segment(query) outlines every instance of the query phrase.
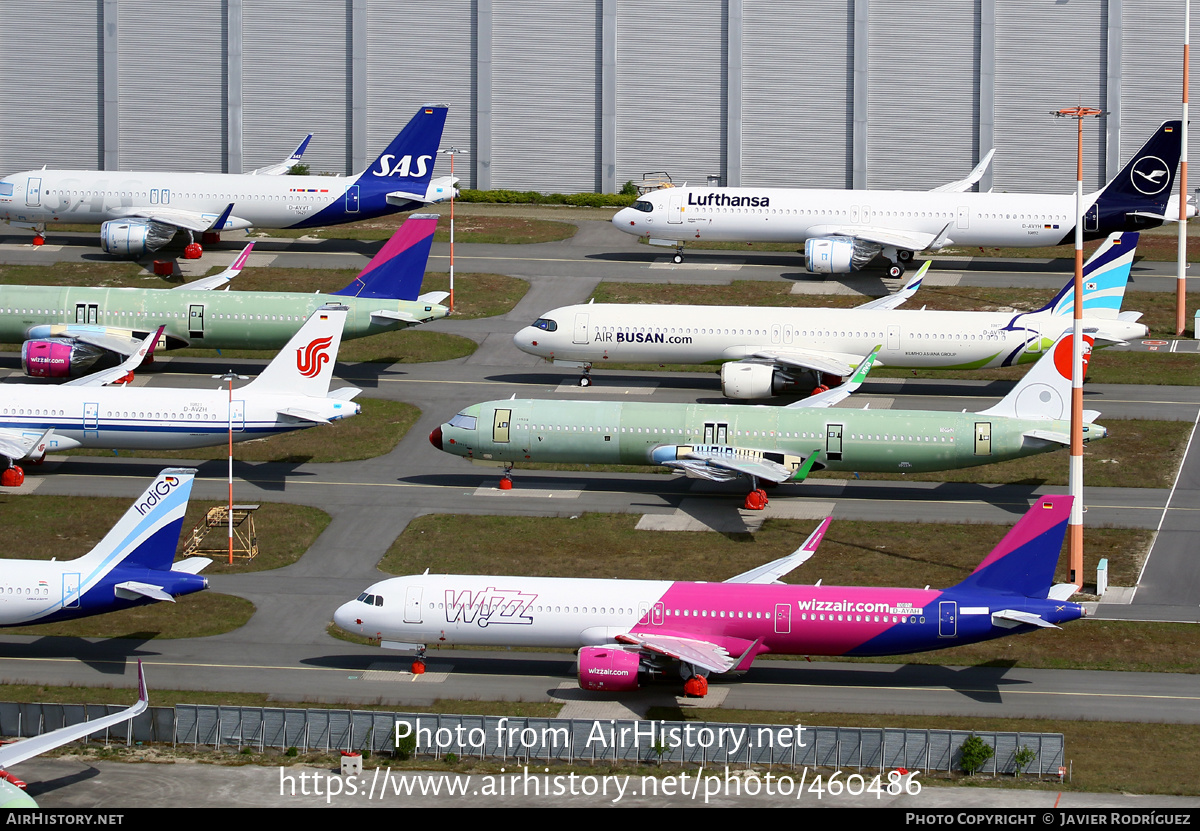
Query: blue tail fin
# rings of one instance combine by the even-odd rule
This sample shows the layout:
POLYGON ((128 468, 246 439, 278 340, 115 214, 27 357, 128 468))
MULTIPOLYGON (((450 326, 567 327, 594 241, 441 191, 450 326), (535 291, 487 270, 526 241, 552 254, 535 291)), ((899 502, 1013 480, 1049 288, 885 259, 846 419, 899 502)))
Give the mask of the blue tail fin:
POLYGON ((160 570, 170 570, 175 555, 196 469, 184 468, 170 468, 164 470, 133 504, 121 519, 90 552, 77 560, 83 570, 107 571, 119 563, 129 566, 160 570))
MULTIPOLYGON (((1120 312, 1139 238, 1138 232, 1112 233, 1083 266, 1083 315, 1090 317, 1115 319, 1120 312)), ((1033 313, 1048 312, 1055 315, 1069 316, 1073 314, 1074 296, 1074 281, 1072 277, 1049 303, 1033 313)))
POLYGON ((1053 584, 1054 573, 1062 550, 1073 497, 1067 495, 1039 496, 1030 509, 974 571, 971 575, 953 588, 967 590, 982 590, 986 592, 1044 598, 1053 584))
POLYGON ((437 214, 413 214, 403 223, 363 270, 349 285, 331 294, 356 297, 415 301, 420 292, 438 219, 437 214))
POLYGON ((444 103, 423 106, 367 170, 358 176, 357 183, 369 193, 399 192, 419 201, 424 201, 430 182, 448 110, 444 103))
POLYGON ((1124 214, 1139 210, 1161 215, 1172 193, 1174 180, 1182 152, 1182 123, 1178 120, 1164 122, 1146 144, 1138 151, 1127 165, 1101 190, 1096 206, 1099 210, 1101 224, 1109 217, 1124 220, 1124 214))

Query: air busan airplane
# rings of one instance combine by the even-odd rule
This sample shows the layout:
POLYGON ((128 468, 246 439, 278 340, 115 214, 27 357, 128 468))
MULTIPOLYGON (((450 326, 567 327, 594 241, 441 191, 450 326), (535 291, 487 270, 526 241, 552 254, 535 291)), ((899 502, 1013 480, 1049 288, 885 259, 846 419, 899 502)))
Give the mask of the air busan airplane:
POLYGON ((24 475, 14 463, 24 458, 36 460, 46 453, 81 447, 166 450, 193 448, 225 444, 232 420, 233 441, 264 438, 357 415, 361 408, 351 400, 362 390, 350 387, 328 392, 347 310, 343 307, 321 307, 307 321, 256 379, 234 391, 232 403, 228 390, 215 385, 210 389, 24 384, 0 384, 0 460, 7 462, 2 481, 5 486, 20 485, 24 475))
MULTIPOLYGON (((1070 444, 1071 334, 1065 332, 998 404, 977 413, 961 412, 827 408, 860 382, 874 357, 869 355, 847 384, 784 407, 727 405, 519 399, 491 401, 470 406, 430 433, 431 444, 445 452, 483 462, 660 465, 692 478, 725 481, 746 477, 752 486, 745 507, 760 510, 767 502, 758 480, 778 483, 803 481, 812 470, 909 473, 953 470, 1041 454, 1070 444)), ((1094 423, 1097 411, 1084 411, 1084 440, 1105 438, 1107 429, 1094 423)))
POLYGON ((642 681, 677 665, 688 695, 705 695, 709 673, 746 672, 758 655, 883 656, 935 650, 1048 628, 1085 616, 1084 607, 1067 601, 1076 588, 1071 584, 1053 585, 1054 570, 1060 555, 1072 496, 1039 496, 1027 513, 965 581, 945 590, 895 588, 784 585, 779 579, 812 555, 830 522, 826 518, 797 552, 721 583, 427 574, 382 580, 336 610, 333 621, 345 631, 380 638, 384 647, 417 650, 419 661, 429 643, 578 649, 578 682, 584 689, 622 692, 636 690, 642 681))
POLYGON ((431 179, 447 112, 446 104, 424 105, 367 170, 349 177, 63 170, 31 170, 0 178, 0 220, 16 226, 36 228, 39 233, 59 223, 101 223, 101 244, 106 253, 135 258, 165 246, 181 229, 189 234, 253 228, 307 228, 342 224, 408 210, 449 197, 454 185, 449 178, 431 179))
MULTIPOLYGON (((1065 244, 1074 241, 1075 195, 958 192, 958 183, 930 192, 904 191, 686 187, 663 189, 644 195, 633 206, 616 212, 612 221, 622 232, 649 237, 651 243, 676 247, 675 262, 681 262, 685 242, 716 241, 805 243, 805 266, 813 273, 845 273, 863 268, 879 254, 891 262, 888 274, 899 278, 916 253, 936 252, 949 245, 1035 247, 1065 244)), ((1084 236, 1089 240, 1113 233, 1154 227, 1179 216, 1177 197, 1170 195, 1181 152, 1181 121, 1165 121, 1122 171, 1099 191, 1084 196, 1084 236)))
POLYGON ((144 337, 160 325, 165 329, 157 348, 201 347, 221 349, 281 349, 318 307, 332 303, 347 307, 344 339, 364 337, 445 317, 449 309, 439 304, 446 292, 420 293, 438 216, 418 213, 410 216, 350 285, 331 293, 211 291, 238 276, 254 244, 248 245, 227 271, 172 289, 155 289, 37 286, 6 286, 0 296, 0 342, 24 341, 21 361, 26 374, 38 377, 76 377, 133 352, 144 337))
MULTIPOLYGON (((607 362, 638 363, 720 363, 723 395, 737 399, 764 399, 794 388, 804 373, 845 376, 875 347, 882 344, 877 359, 882 366, 933 369, 982 369, 1036 361, 1071 322, 1074 299, 1073 279, 1047 304, 1033 312, 967 312, 895 309, 915 293, 929 263, 901 291, 851 309, 819 308, 782 308, 590 303, 552 310, 514 335, 514 344, 523 351, 559 362, 584 366, 583 386, 590 385, 590 367, 607 362)), ((1123 343, 1148 334, 1138 312, 1119 311, 1136 251, 1138 233, 1113 234, 1084 266, 1084 329, 1101 345, 1123 343)))

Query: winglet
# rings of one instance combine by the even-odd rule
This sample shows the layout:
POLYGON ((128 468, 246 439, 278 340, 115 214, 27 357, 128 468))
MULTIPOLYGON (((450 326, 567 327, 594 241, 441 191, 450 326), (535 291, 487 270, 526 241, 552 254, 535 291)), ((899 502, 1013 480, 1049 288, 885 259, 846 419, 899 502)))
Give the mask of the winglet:
POLYGON ((821 450, 816 450, 807 457, 792 477, 791 481, 798 482, 803 482, 811 472, 821 453, 821 450))
POLYGON ((142 659, 138 658, 138 701, 147 704, 149 703, 148 690, 146 684, 142 659))
POLYGON ((788 405, 787 408, 821 408, 833 406, 848 397, 859 388, 869 373, 883 344, 878 344, 871 351, 859 364, 852 375, 839 386, 810 396, 788 405))
POLYGON ((781 583, 780 578, 811 558, 820 544, 833 518, 827 516, 808 537, 802 545, 791 554, 738 575, 725 581, 727 583, 781 583))
POLYGON ((968 175, 963 179, 934 188, 931 192, 965 192, 980 180, 993 158, 996 151, 993 147, 968 175))
POLYGON ((222 230, 230 216, 234 207, 234 203, 230 202, 222 212, 206 230, 211 232, 222 230))
POLYGON ((243 249, 228 268, 217 274, 177 286, 172 290, 203 291, 212 290, 227 284, 234 278, 238 276, 246 263, 255 243, 251 242, 243 249))
POLYGON ((892 310, 908 300, 917 293, 925 276, 932 264, 932 260, 926 260, 917 271, 900 290, 892 294, 876 298, 855 308, 866 310, 892 310))
POLYGON ((165 329, 165 324, 146 337, 126 360, 116 367, 99 371, 83 377, 66 382, 63 386, 103 386, 115 383, 127 384, 133 380, 133 372, 143 363, 151 357, 154 349, 165 329))

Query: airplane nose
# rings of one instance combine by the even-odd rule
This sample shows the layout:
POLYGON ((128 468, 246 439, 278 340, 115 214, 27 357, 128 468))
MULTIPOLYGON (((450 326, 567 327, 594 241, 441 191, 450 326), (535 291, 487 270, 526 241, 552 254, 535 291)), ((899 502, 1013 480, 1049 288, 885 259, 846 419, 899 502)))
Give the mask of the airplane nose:
POLYGON ((333 618, 335 625, 349 632, 354 632, 361 628, 361 621, 355 617, 354 609, 356 602, 352 602, 343 603, 335 612, 333 618))
POLYGON ((528 353, 535 354, 539 354, 534 348, 538 346, 537 334, 540 330, 533 327, 526 327, 514 335, 513 340, 514 345, 519 349, 528 353))
POLYGON ((443 439, 441 425, 432 431, 429 436, 430 443, 439 451, 443 450, 443 439))

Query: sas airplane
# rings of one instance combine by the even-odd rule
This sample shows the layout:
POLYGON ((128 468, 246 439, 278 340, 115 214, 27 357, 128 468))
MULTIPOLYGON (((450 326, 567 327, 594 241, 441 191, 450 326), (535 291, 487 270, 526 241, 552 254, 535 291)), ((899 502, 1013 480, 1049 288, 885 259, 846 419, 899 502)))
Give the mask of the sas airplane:
POLYGON ((414 649, 422 662, 426 643, 578 649, 578 683, 583 689, 625 692, 677 665, 687 695, 704 696, 709 673, 746 672, 758 655, 883 656, 935 650, 1049 628, 1085 616, 1084 607, 1067 601, 1076 587, 1052 582, 1062 547, 1072 496, 1039 496, 1030 509, 967 579, 946 590, 782 584, 781 578, 813 554, 831 520, 826 518, 797 552, 721 583, 643 580, 423 574, 382 580, 336 610, 333 621, 345 631, 379 638, 385 648, 414 649))
MULTIPOLYGON (((633 206, 618 211, 611 220, 618 229, 637 236, 648 236, 651 244, 676 247, 675 262, 681 262, 686 241, 719 241, 805 243, 805 268, 813 273, 846 273, 863 268, 879 254, 890 261, 889 276, 900 277, 916 253, 936 252, 948 245, 1034 247, 1066 244, 1074 241, 1075 195, 957 192, 970 179, 929 192, 905 191, 687 187, 662 189, 642 196, 633 206)), ((1165 121, 1123 170, 1100 190, 1084 197, 1084 237, 1090 239, 1157 226, 1179 216, 1178 197, 1170 195, 1181 154, 1181 121, 1165 121)))
POLYGON ((135 258, 167 245, 180 229, 189 235, 243 229, 309 228, 343 224, 408 210, 450 197, 454 184, 449 178, 431 179, 447 113, 446 104, 424 105, 367 170, 349 177, 63 170, 31 170, 0 178, 0 222, 37 229, 39 241, 47 227, 62 223, 101 223, 101 244, 106 253, 135 258))
MULTIPOLYGON (((439 449, 477 462, 660 465, 692 478, 727 482, 744 476, 751 482, 745 508, 762 509, 768 501, 758 482, 802 482, 812 470, 912 473, 960 469, 1039 454, 1070 445, 1071 333, 1066 331, 999 403, 979 413, 909 410, 827 409, 860 383, 875 356, 870 354, 847 384, 783 407, 728 405, 517 399, 492 401, 470 406, 430 433, 430 442, 439 449)), ((1106 437, 1106 428, 1093 423, 1099 412, 1084 411, 1084 441, 1106 437)), ((1085 367, 1091 343, 1086 336, 1085 367)))
MULTIPOLYGON (((762 399, 794 390, 804 375, 844 376, 879 344, 878 365, 901 368, 976 369, 1006 366, 1036 361, 1072 321, 1074 297, 1073 279, 1046 305, 1032 312, 896 310, 918 290, 928 261, 901 291, 851 309, 628 304, 585 304, 554 309, 514 335, 514 344, 523 351, 561 363, 584 366, 580 386, 591 385, 590 367, 607 362, 640 363, 721 363, 722 392, 729 399, 762 399)), ((1084 329, 1101 346, 1143 337, 1149 332, 1137 313, 1120 311, 1138 240, 1137 232, 1112 235, 1084 266, 1084 329)))
POLYGON ((317 308, 330 303, 347 307, 344 339, 364 337, 445 317, 449 309, 439 304, 446 292, 420 293, 438 216, 416 213, 408 218, 350 285, 329 294, 289 292, 211 291, 233 279, 241 270, 253 246, 252 242, 224 272, 171 289, 6 286, 0 296, 0 342, 22 342, 22 364, 26 375, 52 378, 75 377, 132 352, 155 327, 165 327, 158 349, 193 347, 224 349, 281 349, 317 308))
POLYGON ((318 308, 256 379, 234 391, 232 402, 227 389, 125 387, 88 385, 91 375, 67 385, 0 384, 0 467, 0 485, 9 487, 21 485, 25 474, 15 463, 23 459, 39 460, 45 453, 84 447, 122 449, 170 450, 224 445, 232 428, 234 442, 262 438, 323 424, 358 414, 361 408, 352 400, 361 390, 352 387, 328 392, 346 315, 345 307, 326 306, 318 308))

